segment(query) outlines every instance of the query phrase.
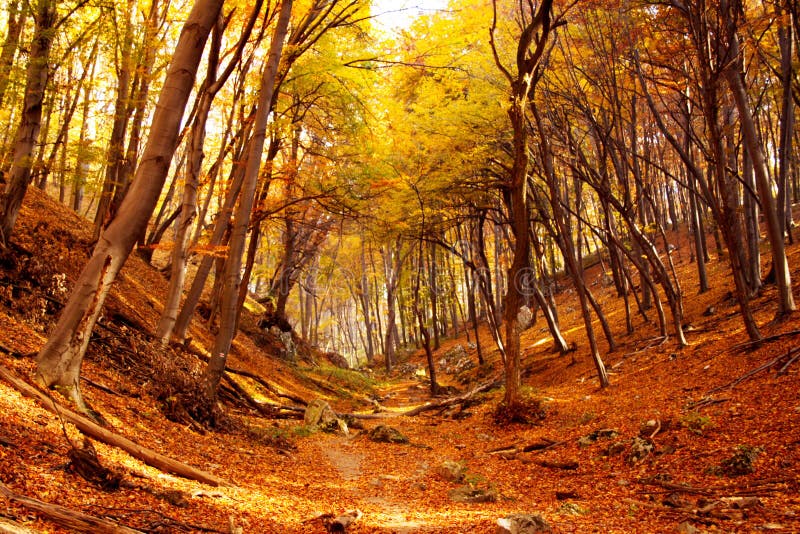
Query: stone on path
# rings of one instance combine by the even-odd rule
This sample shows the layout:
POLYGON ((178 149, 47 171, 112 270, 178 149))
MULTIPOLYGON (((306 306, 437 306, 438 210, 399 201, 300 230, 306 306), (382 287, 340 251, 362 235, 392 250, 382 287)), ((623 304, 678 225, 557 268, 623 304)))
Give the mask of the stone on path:
POLYGON ((497 525, 496 534, 533 534, 543 532, 551 532, 552 529, 545 519, 538 515, 524 514, 513 514, 497 520, 497 525))
POLYGON ((476 488, 466 485, 454 489, 448 492, 448 495, 453 502, 474 503, 493 502, 497 501, 498 497, 497 490, 491 487, 487 488, 476 488))
POLYGON ((320 430, 328 432, 334 432, 338 430, 346 435, 349 433, 346 423, 337 417, 335 413, 326 401, 319 399, 315 399, 308 404, 304 414, 304 424, 309 427, 315 430, 320 430))
POLYGON ((378 425, 369 432, 369 436, 372 441, 390 443, 408 443, 409 439, 398 430, 392 427, 385 425, 378 425))

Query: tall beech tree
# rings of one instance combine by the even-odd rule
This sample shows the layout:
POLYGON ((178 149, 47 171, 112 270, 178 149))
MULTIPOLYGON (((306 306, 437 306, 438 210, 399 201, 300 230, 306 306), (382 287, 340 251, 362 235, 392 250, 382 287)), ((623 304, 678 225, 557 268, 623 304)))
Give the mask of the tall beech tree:
POLYGON ((20 123, 18 127, 13 152, 13 160, 5 189, 0 199, 0 246, 7 246, 26 191, 32 179, 32 168, 34 160, 34 153, 41 126, 43 104, 49 76, 49 59, 55 31, 59 23, 57 19, 57 2, 53 0, 39 0, 33 14, 35 28, 30 47, 26 76, 25 91, 20 123))
POLYGON ((208 37, 222 7, 222 0, 197 0, 190 11, 177 42, 150 127, 150 134, 129 193, 123 201, 117 216, 102 233, 89 260, 80 275, 54 330, 36 357, 38 378, 45 386, 58 387, 80 407, 85 409, 79 386, 80 367, 94 327, 110 288, 128 257, 138 237, 144 230, 157 202, 169 169, 187 102, 194 86, 197 70, 208 37))
MULTIPOLYGON (((523 7, 518 14, 523 22, 516 48, 515 65, 511 71, 504 65, 495 43, 497 27, 497 2, 493 3, 494 15, 490 36, 496 64, 509 83, 511 103, 508 112, 513 134, 512 149, 513 162, 507 182, 502 187, 514 238, 513 259, 508 272, 508 286, 504 301, 505 339, 505 390, 504 403, 510 411, 520 402, 520 330, 518 326, 518 311, 524 303, 526 278, 530 268, 530 216, 528 206, 529 183, 528 108, 532 103, 536 85, 541 77, 541 61, 548 47, 548 39, 553 28, 552 0, 544 0, 528 13, 523 7)), ((605 375, 601 373, 601 385, 605 386, 609 383, 605 375)))
POLYGON ((262 75, 253 127, 253 135, 250 141, 244 172, 244 181, 232 231, 227 259, 223 275, 224 285, 220 308, 220 325, 215 340, 211 356, 203 376, 202 390, 208 402, 215 402, 217 393, 237 324, 239 286, 242 282, 241 277, 242 256, 244 251, 245 240, 254 203, 262 154, 266 138, 267 122, 271 112, 274 91, 284 45, 288 31, 292 8, 293 0, 283 0, 281 6, 272 38, 268 57, 262 75))
POLYGON ((221 73, 217 73, 222 36, 227 22, 221 17, 213 31, 211 46, 209 51, 206 78, 200 90, 200 96, 189 139, 189 155, 181 207, 181 214, 177 225, 171 260, 171 268, 170 283, 163 311, 158 326, 157 335, 164 344, 169 341, 179 310, 180 298, 182 294, 188 257, 188 242, 189 232, 197 213, 197 196, 207 124, 213 102, 216 96, 228 79, 241 59, 244 47, 248 40, 263 5, 263 0, 257 0, 236 44, 231 59, 221 73))

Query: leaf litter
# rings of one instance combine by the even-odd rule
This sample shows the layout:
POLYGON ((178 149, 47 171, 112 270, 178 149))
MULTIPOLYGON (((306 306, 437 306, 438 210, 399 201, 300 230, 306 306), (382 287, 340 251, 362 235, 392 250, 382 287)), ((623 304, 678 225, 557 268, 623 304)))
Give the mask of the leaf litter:
MULTIPOLYGON (((132 255, 104 313, 113 331, 107 341, 94 340, 83 366, 84 395, 113 431, 168 456, 227 479, 232 485, 216 488, 160 472, 116 448, 93 442, 100 463, 124 477, 120 489, 109 491, 88 482, 68 469, 69 441, 81 443, 80 432, 0 380, 0 482, 13 492, 149 532, 326 532, 324 518, 359 511, 361 515, 347 527, 347 532, 495 532, 498 519, 521 512, 541 515, 556 532, 799 531, 800 441, 796 428, 800 410, 800 365, 775 365, 737 380, 798 346, 797 315, 784 322, 772 322, 774 288, 768 286, 754 301, 756 317, 769 341, 740 349, 748 341, 731 302, 726 263, 717 259, 708 265, 715 288, 698 296, 691 264, 678 258, 676 266, 682 279, 689 346, 683 349, 654 338, 655 327, 636 317, 636 334, 626 336, 621 304, 601 286, 594 288, 621 346, 606 357, 613 385, 599 390, 581 327, 566 331, 567 340, 577 344, 576 363, 549 352, 549 338, 541 320, 523 334, 525 391, 542 403, 545 418, 531 424, 496 424, 493 413, 503 394, 498 387, 481 393, 476 402, 451 410, 428 410, 410 418, 395 415, 431 400, 421 376, 377 377, 382 414, 348 436, 305 432, 297 419, 267 419, 254 410, 228 406, 229 427, 210 431, 167 419, 153 392, 159 389, 157 373, 146 374, 133 355, 147 353, 150 360, 175 356, 172 350, 160 355, 147 337, 157 320, 167 283, 160 273, 132 255), (447 495, 460 484, 496 491, 496 501, 455 503, 447 495), (408 438, 409 443, 375 443, 366 434, 379 424, 390 425, 408 438), (464 465, 464 481, 456 483, 437 474, 444 461, 464 465), (614 429, 608 436, 579 444, 580 439, 604 429, 614 429), (747 468, 727 476, 719 466, 741 467, 746 458, 747 468), (281 437, 292 447, 276 447, 264 436, 281 437), (632 459, 630 446, 633 442, 649 445, 632 459)), ((33 356, 39 350, 91 247, 85 221, 33 190, 20 215, 16 246, 43 254, 36 274, 47 280, 17 280, 2 266, 0 289, 27 297, 0 299, 0 364, 35 382, 33 356), (53 297, 57 285, 67 288, 53 297)), ((246 335, 238 335, 228 364, 263 377, 283 395, 309 400, 322 397, 339 412, 370 411, 365 395, 337 396, 298 376, 300 372, 272 357, 246 335)), ((72 532, 19 503, 8 500, 0 515, 36 532, 72 532)), ((561 325, 581 325, 577 309, 567 291, 558 295, 561 325)), ((463 380, 486 381, 485 369, 475 368, 439 378, 445 384, 466 390, 463 380)), ((195 351, 211 345, 212 334, 196 321, 191 332, 195 351)), ((799 280, 800 246, 788 247, 795 281, 799 280)), ((187 374, 203 368, 197 357, 180 354, 187 374)), ((444 341, 439 356, 458 344, 468 346, 463 338, 444 341)), ((416 353, 406 362, 423 368, 424 355, 416 353)), ((497 379, 501 368, 497 354, 489 355, 497 379)), ((488 332, 483 332, 484 348, 492 345, 488 332)))

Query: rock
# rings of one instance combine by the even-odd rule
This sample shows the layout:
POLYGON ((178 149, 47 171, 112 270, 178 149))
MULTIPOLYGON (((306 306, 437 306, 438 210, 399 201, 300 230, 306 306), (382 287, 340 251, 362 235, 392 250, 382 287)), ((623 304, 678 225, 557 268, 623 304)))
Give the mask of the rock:
POLYGON ((722 461, 718 469, 719 473, 732 477, 745 475, 755 472, 755 467, 754 463, 762 451, 761 447, 755 447, 747 445, 738 445, 733 456, 722 461))
POLYGON ((679 534, 699 534, 700 530, 693 525, 687 521, 684 521, 677 526, 676 531, 679 534))
POLYGON ((315 430, 320 430, 328 432, 334 432, 338 430, 345 434, 349 433, 346 423, 337 417, 335 413, 326 401, 319 399, 315 399, 308 404, 304 414, 304 424, 309 427, 315 430))
POLYGON ((517 327, 519 332, 526 330, 532 326, 533 320, 533 314, 528 306, 520 306, 517 316, 517 327))
POLYGON ((652 443, 640 437, 637 436, 633 438, 630 451, 627 458, 629 464, 636 464, 647 456, 653 451, 653 447, 652 443))
POLYGON ((282 330, 279 326, 274 325, 270 327, 270 332, 283 346, 280 357, 290 362, 296 362, 296 346, 293 339, 293 335, 291 330, 287 331, 282 330))
POLYGON ((493 487, 485 488, 476 488, 466 485, 454 489, 448 492, 448 495, 451 500, 455 502, 468 503, 474 503, 493 502, 497 501, 498 497, 497 491, 493 487))
POLYGON ((445 374, 457 374, 475 367, 475 363, 470 358, 464 346, 460 344, 456 344, 446 352, 437 362, 440 371, 445 374))
POLYGON ((457 483, 463 481, 466 473, 466 469, 463 463, 446 460, 437 468, 437 474, 446 481, 457 483))
POLYGON ((497 520, 497 525, 496 534, 533 534, 541 532, 551 532, 552 529, 545 519, 538 515, 524 514, 513 514, 497 520))
POLYGON ((619 436, 619 432, 615 429, 605 428, 607 429, 599 429, 594 431, 589 434, 578 439, 578 445, 581 447, 585 447, 593 444, 600 439, 613 439, 619 436))
POLYGON ((409 441, 407 437, 403 435, 400 431, 392 427, 385 425, 378 425, 369 432, 369 436, 372 441, 390 443, 408 443, 409 441))

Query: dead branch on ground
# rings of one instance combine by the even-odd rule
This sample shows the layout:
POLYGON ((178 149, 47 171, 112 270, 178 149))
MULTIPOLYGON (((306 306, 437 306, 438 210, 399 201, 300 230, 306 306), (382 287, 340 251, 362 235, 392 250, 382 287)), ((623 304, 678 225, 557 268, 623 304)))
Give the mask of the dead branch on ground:
POLYGON ((142 531, 136 530, 107 519, 95 517, 60 505, 44 502, 15 492, 0 481, 0 492, 11 502, 19 504, 44 516, 59 525, 65 527, 74 532, 104 533, 113 534, 142 534, 142 531))
POLYGON ((0 366, 0 376, 25 396, 39 400, 43 407, 73 424, 82 432, 99 441, 124 450, 132 456, 153 467, 186 478, 206 483, 213 486, 230 485, 227 481, 210 473, 195 468, 156 452, 102 427, 87 418, 53 402, 48 396, 18 377, 11 371, 4 366, 0 366))
POLYGON ((779 375, 792 363, 797 360, 800 355, 800 347, 796 347, 788 350, 786 354, 783 354, 751 370, 734 380, 728 383, 711 389, 707 391, 705 397, 722 390, 734 387, 762 371, 770 368, 780 363, 785 359, 789 361, 779 369, 779 375))
POLYGON ((405 416, 415 416, 427 411, 447 407, 465 402, 478 393, 492 389, 502 384, 502 380, 496 380, 494 381, 485 383, 477 386, 468 392, 458 396, 452 397, 438 401, 430 402, 418 407, 399 414, 405 416))

